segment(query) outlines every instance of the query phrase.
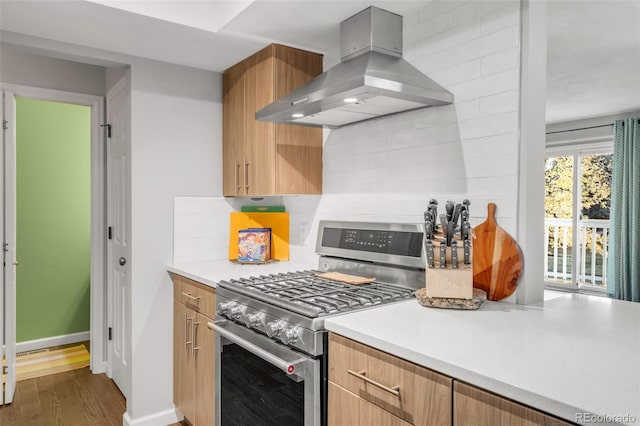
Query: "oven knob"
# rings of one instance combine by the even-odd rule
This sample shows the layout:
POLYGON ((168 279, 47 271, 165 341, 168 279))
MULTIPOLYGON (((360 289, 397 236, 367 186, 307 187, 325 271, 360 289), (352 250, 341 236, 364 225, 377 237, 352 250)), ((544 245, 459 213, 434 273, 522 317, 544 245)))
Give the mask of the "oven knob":
POLYGON ((283 321, 274 321, 267 323, 266 328, 267 335, 272 338, 277 337, 281 334, 284 329, 285 325, 283 321))
POLYGON ((223 303, 219 303, 218 306, 218 314, 222 315, 223 316, 227 315, 227 314, 231 308, 235 306, 237 304, 234 302, 227 302, 223 303))
POLYGON ((249 328, 252 328, 260 326, 262 322, 262 316, 260 313, 254 312, 255 313, 250 313, 246 315, 245 314, 244 321, 245 325, 249 328))
POLYGON ((230 319, 235 320, 239 320, 242 314, 242 313, 239 307, 232 307, 228 310, 227 317, 230 319))
POLYGON ((280 339, 285 345, 289 345, 294 343, 297 341, 298 337, 298 327, 294 326, 295 327, 290 327, 280 335, 280 339))

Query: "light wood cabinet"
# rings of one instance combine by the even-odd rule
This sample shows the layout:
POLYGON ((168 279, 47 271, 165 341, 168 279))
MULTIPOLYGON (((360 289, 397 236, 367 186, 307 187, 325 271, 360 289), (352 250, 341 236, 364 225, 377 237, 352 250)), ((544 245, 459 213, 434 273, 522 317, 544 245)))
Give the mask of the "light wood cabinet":
POLYGON ((470 385, 455 381, 454 386, 454 426, 464 426, 468 425, 483 426, 562 426, 571 425, 571 423, 556 418, 544 413, 470 385))
POLYGON ((255 112, 300 86, 322 72, 322 55, 277 44, 272 44, 225 71, 223 77, 223 192, 225 196, 292 194, 320 194, 322 190, 322 130, 318 128, 255 121, 255 112))
POLYGON ((410 426, 411 424, 377 406, 333 383, 329 381, 328 390, 328 397, 332 404, 329 411, 328 418, 328 426, 363 425, 390 426, 410 426))
POLYGON ((451 425, 451 405, 452 379, 448 377, 344 337, 331 333, 329 337, 329 381, 349 394, 342 394, 345 399, 333 398, 329 395, 329 418, 336 418, 338 412, 345 410, 357 410, 360 414, 358 420, 354 425, 368 425, 375 412, 369 405, 373 405, 379 410, 391 416, 388 424, 434 425, 451 425), (345 403, 352 407, 345 408, 345 403))
POLYGON ((215 314, 215 289, 178 275, 172 274, 172 278, 174 285, 174 346, 173 350, 174 360, 174 403, 178 411, 194 426, 207 425, 213 425, 214 419, 214 358, 215 354, 214 339, 214 332, 207 328, 207 322, 212 321, 215 314))
POLYGON ((194 359, 190 354, 191 324, 194 318, 194 313, 184 305, 178 302, 174 301, 174 346, 173 350, 174 356, 174 404, 183 415, 187 418, 194 418, 195 408, 193 403, 195 390, 194 383, 195 376, 194 359))

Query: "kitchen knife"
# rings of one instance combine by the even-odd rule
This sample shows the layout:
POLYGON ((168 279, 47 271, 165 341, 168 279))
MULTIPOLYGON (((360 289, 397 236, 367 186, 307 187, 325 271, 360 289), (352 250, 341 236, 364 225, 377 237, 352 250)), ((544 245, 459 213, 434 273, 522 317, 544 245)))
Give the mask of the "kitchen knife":
POLYGON ((432 224, 434 219, 432 215, 431 211, 428 210, 424 212, 425 228, 425 239, 432 239, 433 235, 433 224, 432 224))
POLYGON ((437 210, 438 201, 434 199, 431 199, 429 203, 428 209, 431 213, 432 217, 432 224, 433 228, 432 229, 433 233, 437 232, 437 217, 438 219, 437 210))
POLYGON ((469 211, 463 209, 461 212, 461 224, 464 224, 464 222, 468 222, 469 220, 469 211))
POLYGON ((463 241, 464 257, 464 264, 468 265, 471 264, 471 240, 467 239, 463 241))
POLYGON ((447 225, 446 240, 447 246, 451 246, 452 243, 455 230, 455 226, 454 222, 450 221, 447 225))
POLYGON ((434 244, 432 240, 428 240, 424 243, 426 243, 427 259, 428 265, 431 269, 435 267, 434 260, 434 244))
POLYGON ((440 268, 445 268, 446 266, 446 245, 445 241, 441 241, 440 248, 440 268))
POLYGON ((454 210, 452 220, 455 229, 456 226, 457 228, 457 224, 460 213, 462 208, 462 204, 458 203, 457 205, 456 203, 454 210))
POLYGON ((464 207, 464 210, 469 211, 470 201, 471 200, 465 199, 464 199, 462 203, 464 207))
POLYGON ((433 236, 432 226, 432 222, 430 221, 426 221, 425 224, 425 240, 432 240, 433 236))
POLYGON ((471 227, 469 222, 468 221, 464 221, 462 224, 461 231, 461 236, 462 240, 468 240, 470 237, 470 233, 471 227))
POLYGON ((440 217, 441 226, 441 230, 443 235, 443 237, 447 238, 447 233, 448 223, 446 218, 444 214, 441 214, 440 217))
POLYGON ((453 269, 458 269, 458 264, 457 245, 457 241, 453 240, 451 244, 451 264, 453 269))
POLYGON ((445 206, 446 214, 447 221, 451 221, 453 216, 455 206, 453 202, 454 201, 448 200, 445 206))

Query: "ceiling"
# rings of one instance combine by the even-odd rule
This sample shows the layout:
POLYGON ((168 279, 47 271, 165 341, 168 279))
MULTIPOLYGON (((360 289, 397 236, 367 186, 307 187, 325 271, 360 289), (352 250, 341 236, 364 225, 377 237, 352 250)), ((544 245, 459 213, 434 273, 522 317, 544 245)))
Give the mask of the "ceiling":
MULTIPOLYGON (((64 1, 0 0, 0 26, 4 39, 11 41, 11 36, 34 37, 221 72, 272 41, 324 53, 327 65, 339 61, 339 22, 367 7, 373 5, 404 15, 413 13, 428 1, 391 0, 381 1, 341 0, 151 0, 139 1, 118 0, 64 1)), ((551 0, 548 6, 548 59, 547 122, 556 122, 640 109, 640 2, 611 0, 571 1, 551 0)))
POLYGON ((330 64, 338 61, 339 22, 371 5, 403 15, 424 5, 424 1, 389 0, 385 1, 350 0, 346 1, 304 0, 275 1, 271 0, 172 0, 128 1, 124 0, 62 1, 0 0, 0 28, 5 31, 136 56, 221 72, 273 41, 330 55, 330 64), (108 36, 115 33, 119 36, 108 36))

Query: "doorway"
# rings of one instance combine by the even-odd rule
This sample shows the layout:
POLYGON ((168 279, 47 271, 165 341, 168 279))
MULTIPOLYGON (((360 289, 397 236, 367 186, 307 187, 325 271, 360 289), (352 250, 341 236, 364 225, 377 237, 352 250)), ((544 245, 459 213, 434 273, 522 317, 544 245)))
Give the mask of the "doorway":
POLYGON ((5 148, 4 191, 2 215, 5 249, 5 266, 1 316, 6 364, 5 404, 12 402, 16 376, 16 340, 18 351, 31 350, 88 340, 91 351, 90 366, 93 373, 105 372, 104 311, 105 213, 104 140, 102 127, 104 97, 22 86, 2 85, 4 102, 3 109, 4 125, 3 140, 5 148), (71 117, 73 130, 65 129, 64 121, 71 117), (13 233, 17 237, 11 242, 8 237, 13 233), (21 284, 15 287, 14 275, 21 284), (16 259, 7 259, 7 252, 16 259))
POLYGON ((91 108, 88 106, 16 97, 16 213, 17 225, 16 257, 20 263, 16 271, 16 350, 20 353, 70 343, 82 342, 89 339, 90 318, 90 170, 91 108))

